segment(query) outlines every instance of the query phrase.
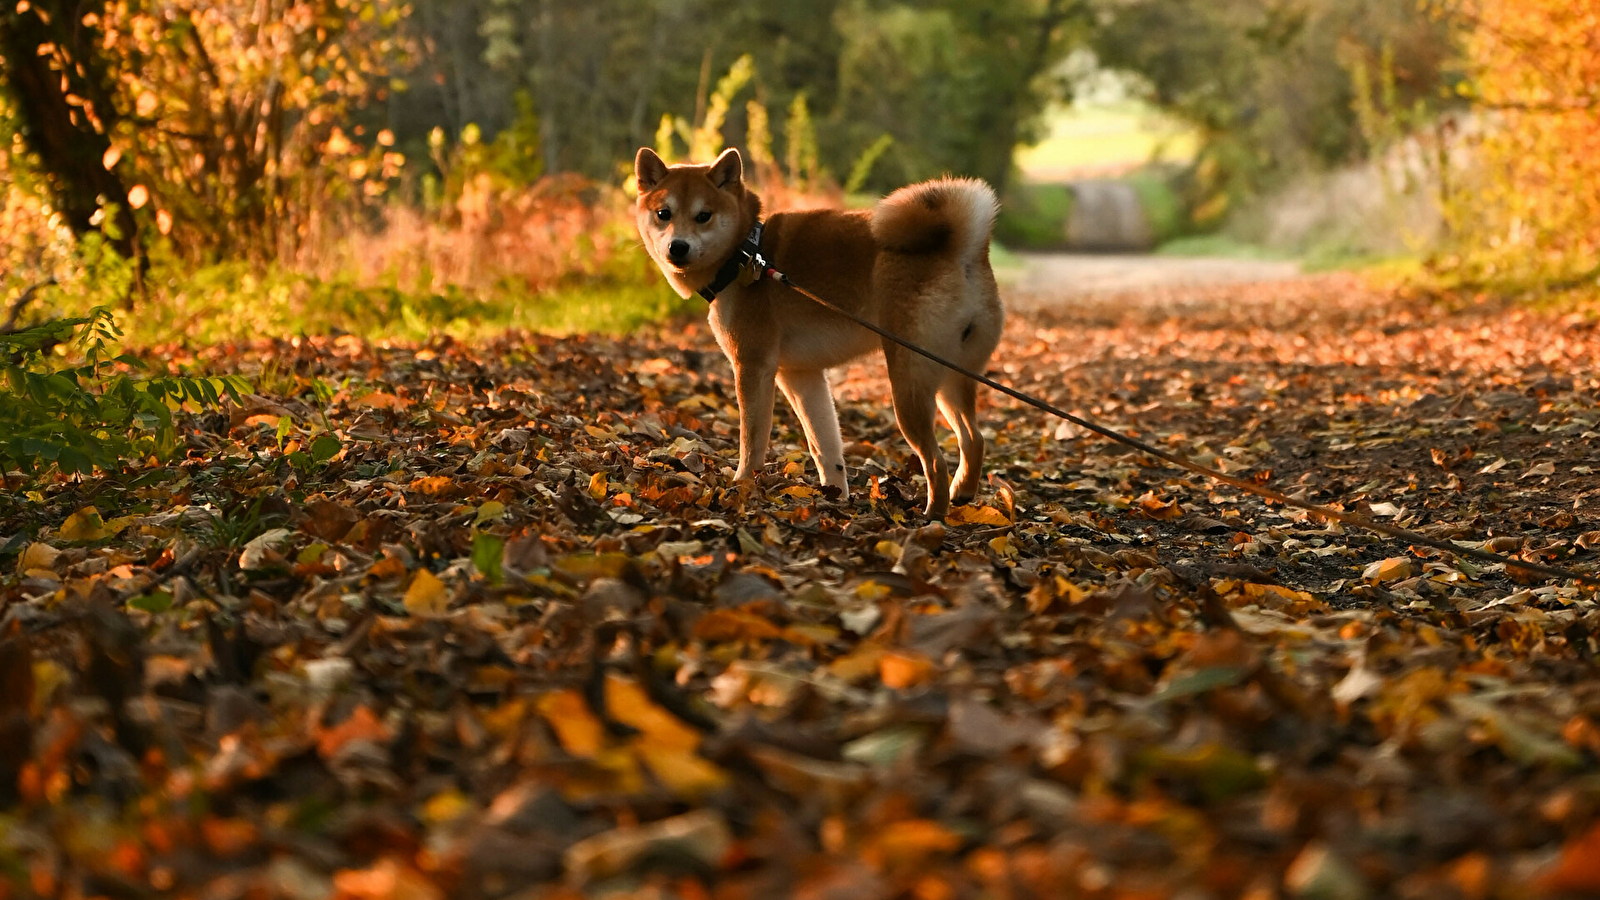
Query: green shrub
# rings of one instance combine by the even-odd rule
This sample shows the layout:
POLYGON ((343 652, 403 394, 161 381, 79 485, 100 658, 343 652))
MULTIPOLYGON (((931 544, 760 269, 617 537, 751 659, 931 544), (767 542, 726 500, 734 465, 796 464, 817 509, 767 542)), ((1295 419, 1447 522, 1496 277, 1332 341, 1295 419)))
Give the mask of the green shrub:
POLYGON ((1066 225, 1073 201, 1070 187, 1062 184, 1036 184, 1014 181, 1012 187, 1008 190, 995 226, 995 237, 1000 243, 1013 250, 1050 250, 1064 247, 1066 240, 1066 225))
POLYGON ((128 373, 146 368, 141 360, 127 355, 112 356, 108 347, 121 337, 111 311, 102 305, 83 317, 57 320, 0 335, 0 471, 20 470, 33 475, 54 467, 64 474, 87 474, 96 469, 110 469, 129 459, 169 455, 177 446, 173 412, 185 402, 212 407, 225 395, 238 398, 239 379, 170 377, 140 379, 128 373), (75 363, 65 363, 56 351, 64 346, 75 363))
POLYGON ((1149 221, 1154 239, 1158 244, 1170 240, 1184 231, 1187 216, 1182 199, 1173 187, 1171 180, 1159 171, 1146 168, 1132 173, 1124 179, 1138 195, 1140 205, 1149 221))

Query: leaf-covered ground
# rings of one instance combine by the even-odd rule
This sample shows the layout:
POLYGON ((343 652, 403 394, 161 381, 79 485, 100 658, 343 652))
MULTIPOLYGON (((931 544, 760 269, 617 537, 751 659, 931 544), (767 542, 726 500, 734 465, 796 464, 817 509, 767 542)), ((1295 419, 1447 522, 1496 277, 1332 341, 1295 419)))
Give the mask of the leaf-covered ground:
MULTIPOLYGON (((838 379, 854 491, 847 502, 818 493, 790 414, 780 411, 775 459, 755 486, 730 483, 738 423, 724 363, 703 327, 627 340, 515 337, 486 346, 373 347, 349 336, 157 353, 176 362, 253 377, 261 392, 242 407, 191 418, 186 461, 115 478, 23 485, 1 506, 0 897, 411 898, 634 896, 655 898, 1398 897, 1517 897, 1600 891, 1600 689, 1594 592, 1508 574, 1322 524, 1189 478, 992 396, 983 407, 994 479, 979 501, 943 523, 922 522, 916 464, 894 428, 879 365, 857 365, 838 379)), ((1116 297, 1014 315, 994 369, 1019 387, 1225 468, 1447 538, 1589 569, 1600 541, 1595 472, 1598 331, 1590 323, 1476 304, 1434 305, 1331 279, 1116 297)))

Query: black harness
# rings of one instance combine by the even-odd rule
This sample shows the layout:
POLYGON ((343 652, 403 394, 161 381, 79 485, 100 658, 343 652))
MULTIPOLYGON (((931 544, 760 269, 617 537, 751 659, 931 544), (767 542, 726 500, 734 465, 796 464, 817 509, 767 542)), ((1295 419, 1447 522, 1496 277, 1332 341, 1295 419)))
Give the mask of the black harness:
POLYGON ((768 263, 760 252, 764 225, 758 220, 743 241, 724 264, 720 267, 712 281, 697 292, 709 303, 714 302, 718 294, 737 281, 748 284, 760 280, 768 269, 768 263))

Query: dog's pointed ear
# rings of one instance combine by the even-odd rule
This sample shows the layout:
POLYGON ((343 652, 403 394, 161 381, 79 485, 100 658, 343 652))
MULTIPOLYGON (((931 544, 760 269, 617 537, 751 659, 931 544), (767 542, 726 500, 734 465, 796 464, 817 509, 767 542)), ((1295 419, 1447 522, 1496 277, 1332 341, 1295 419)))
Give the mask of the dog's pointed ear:
POLYGON ((722 153, 711 166, 708 176, 714 185, 721 189, 729 189, 740 184, 742 177, 742 158, 736 148, 729 148, 722 153))
POLYGON ((640 193, 653 189, 667 175, 668 167, 656 152, 648 147, 641 147, 636 154, 635 170, 636 179, 640 193))

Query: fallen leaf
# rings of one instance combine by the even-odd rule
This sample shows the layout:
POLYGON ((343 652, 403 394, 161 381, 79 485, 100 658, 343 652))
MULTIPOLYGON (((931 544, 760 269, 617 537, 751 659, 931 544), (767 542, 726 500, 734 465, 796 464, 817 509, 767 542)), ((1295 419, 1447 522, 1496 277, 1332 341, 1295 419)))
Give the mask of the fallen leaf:
POLYGON ((935 668, 932 662, 919 654, 897 651, 892 651, 884 654, 878 659, 880 679, 886 687, 898 690, 905 690, 924 683, 934 674, 935 668))
POLYGON ((18 573, 24 573, 30 570, 52 571, 61 551, 43 542, 33 542, 28 545, 19 558, 17 569, 18 573))
POLYGON ((706 808, 641 826, 617 828, 579 841, 567 849, 564 860, 569 879, 578 885, 626 873, 636 866, 653 865, 669 867, 689 863, 708 869, 716 869, 734 846, 732 833, 720 813, 706 808))
POLYGON ((1000 527, 1011 525, 1012 521, 1002 512, 994 507, 977 505, 953 507, 943 522, 950 526, 977 525, 1000 527))
POLYGON ((1396 581, 1411 577, 1414 572, 1414 565, 1411 557, 1392 557, 1370 564, 1364 571, 1362 576, 1364 580, 1370 583, 1375 583, 1396 581))
POLYGON ((92 505, 81 509, 74 513, 65 520, 57 532, 62 539, 70 541, 83 542, 99 541, 111 535, 98 511, 92 505))
POLYGON ((413 578, 403 598, 403 603, 408 612, 417 617, 435 617, 444 615, 448 610, 450 599, 449 590, 442 581, 426 569, 419 569, 413 578))
POLYGON ((285 528, 275 528, 264 532, 245 544, 239 557, 239 569, 247 571, 251 571, 286 565, 288 561, 278 550, 287 544, 292 532, 285 528))
POLYGON ((376 743, 387 743, 393 735, 371 709, 365 705, 360 705, 343 721, 320 732, 317 737, 317 751, 325 759, 330 759, 338 755, 345 746, 354 741, 370 741, 376 743))

